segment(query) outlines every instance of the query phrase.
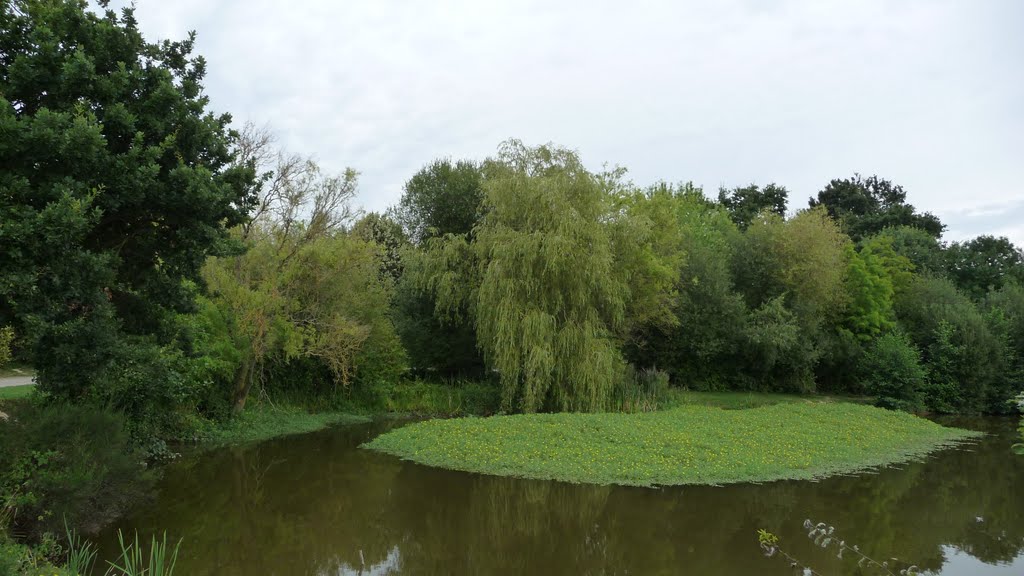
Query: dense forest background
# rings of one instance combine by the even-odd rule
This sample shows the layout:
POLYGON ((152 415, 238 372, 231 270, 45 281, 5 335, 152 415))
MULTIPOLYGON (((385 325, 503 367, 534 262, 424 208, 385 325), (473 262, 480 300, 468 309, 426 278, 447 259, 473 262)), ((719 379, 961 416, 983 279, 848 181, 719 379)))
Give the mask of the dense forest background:
POLYGON ((689 389, 821 392, 874 396, 887 407, 944 412, 1006 412, 1020 384, 1024 351, 1024 254, 1006 238, 987 236, 947 243, 940 219, 907 203, 903 187, 877 176, 836 178, 802 206, 779 184, 742 186, 710 194, 690 184, 636 185, 619 169, 591 172, 573 151, 551 144, 533 147, 509 139, 486 161, 439 159, 409 178, 399 203, 384 214, 362 214, 351 204, 359 181, 356 170, 327 175, 314 161, 276 148, 271 132, 250 127, 234 132, 229 116, 210 114, 201 84, 206 62, 191 53, 193 42, 144 42, 131 14, 89 13, 80 2, 23 2, 5 9, 0 114, 5 164, 0 205, 0 323, 13 333, 13 354, 37 368, 40 389, 54 399, 92 402, 125 414, 138 436, 174 438, 193 417, 221 419, 242 410, 254 391, 322 404, 357 396, 370 403, 410 378, 460 378, 492 382, 504 411, 615 409, 632 388, 668 384, 689 389))

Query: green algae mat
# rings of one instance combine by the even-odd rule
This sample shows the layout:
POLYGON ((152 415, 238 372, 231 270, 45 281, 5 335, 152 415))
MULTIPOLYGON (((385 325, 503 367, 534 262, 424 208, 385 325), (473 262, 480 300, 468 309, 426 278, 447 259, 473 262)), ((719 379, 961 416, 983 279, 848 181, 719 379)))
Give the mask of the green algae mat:
POLYGON ((732 411, 708 406, 684 406, 660 412, 588 414, 568 413, 518 415, 423 421, 388 432, 362 446, 425 465, 485 474, 586 483, 640 486, 758 482, 786 479, 810 479, 858 471, 918 458, 929 452, 976 437, 979 433, 945 427, 906 413, 855 404, 826 402, 793 402, 732 411))

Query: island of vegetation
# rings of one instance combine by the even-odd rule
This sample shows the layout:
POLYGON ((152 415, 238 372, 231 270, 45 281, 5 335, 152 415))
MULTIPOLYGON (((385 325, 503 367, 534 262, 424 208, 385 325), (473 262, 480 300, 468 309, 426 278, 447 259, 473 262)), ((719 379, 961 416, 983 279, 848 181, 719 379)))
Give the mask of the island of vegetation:
POLYGON ((699 405, 687 405, 656 412, 583 414, 575 413, 512 415, 430 420, 392 430, 364 446, 423 464, 468 472, 573 482, 638 486, 754 482, 788 479, 810 479, 862 470, 906 460, 976 435, 972 432, 945 427, 909 414, 843 402, 806 401, 781 403, 738 410, 699 405))

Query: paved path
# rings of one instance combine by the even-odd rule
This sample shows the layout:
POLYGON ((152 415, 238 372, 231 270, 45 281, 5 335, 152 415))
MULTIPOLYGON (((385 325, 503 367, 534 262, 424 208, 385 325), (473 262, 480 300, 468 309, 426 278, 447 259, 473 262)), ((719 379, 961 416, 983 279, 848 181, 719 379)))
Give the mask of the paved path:
POLYGON ((33 382, 33 377, 29 376, 18 376, 14 377, 0 377, 0 387, 18 386, 32 384, 33 382))

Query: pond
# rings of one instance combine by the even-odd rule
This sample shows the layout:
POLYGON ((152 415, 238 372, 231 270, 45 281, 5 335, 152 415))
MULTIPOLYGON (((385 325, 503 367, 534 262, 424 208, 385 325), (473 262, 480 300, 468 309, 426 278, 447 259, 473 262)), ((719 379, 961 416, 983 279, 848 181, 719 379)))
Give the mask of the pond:
POLYGON ((897 467, 816 482, 793 481, 713 487, 697 486, 660 489, 582 485, 495 477, 433 469, 357 448, 397 422, 383 422, 332 429, 187 457, 167 467, 155 500, 101 535, 101 558, 111 556, 118 528, 148 536, 166 530, 170 539, 182 539, 176 575, 506 574, 609 574, 790 575, 795 572, 780 558, 765 558, 757 546, 757 529, 764 528, 780 536, 782 547, 826 575, 858 574, 855 563, 814 546, 802 525, 806 518, 833 524, 841 537, 880 561, 895 556, 941 576, 1024 575, 1024 457, 1013 456, 1009 446, 1017 440, 1014 419, 987 418, 945 422, 990 433, 984 440, 897 467))

